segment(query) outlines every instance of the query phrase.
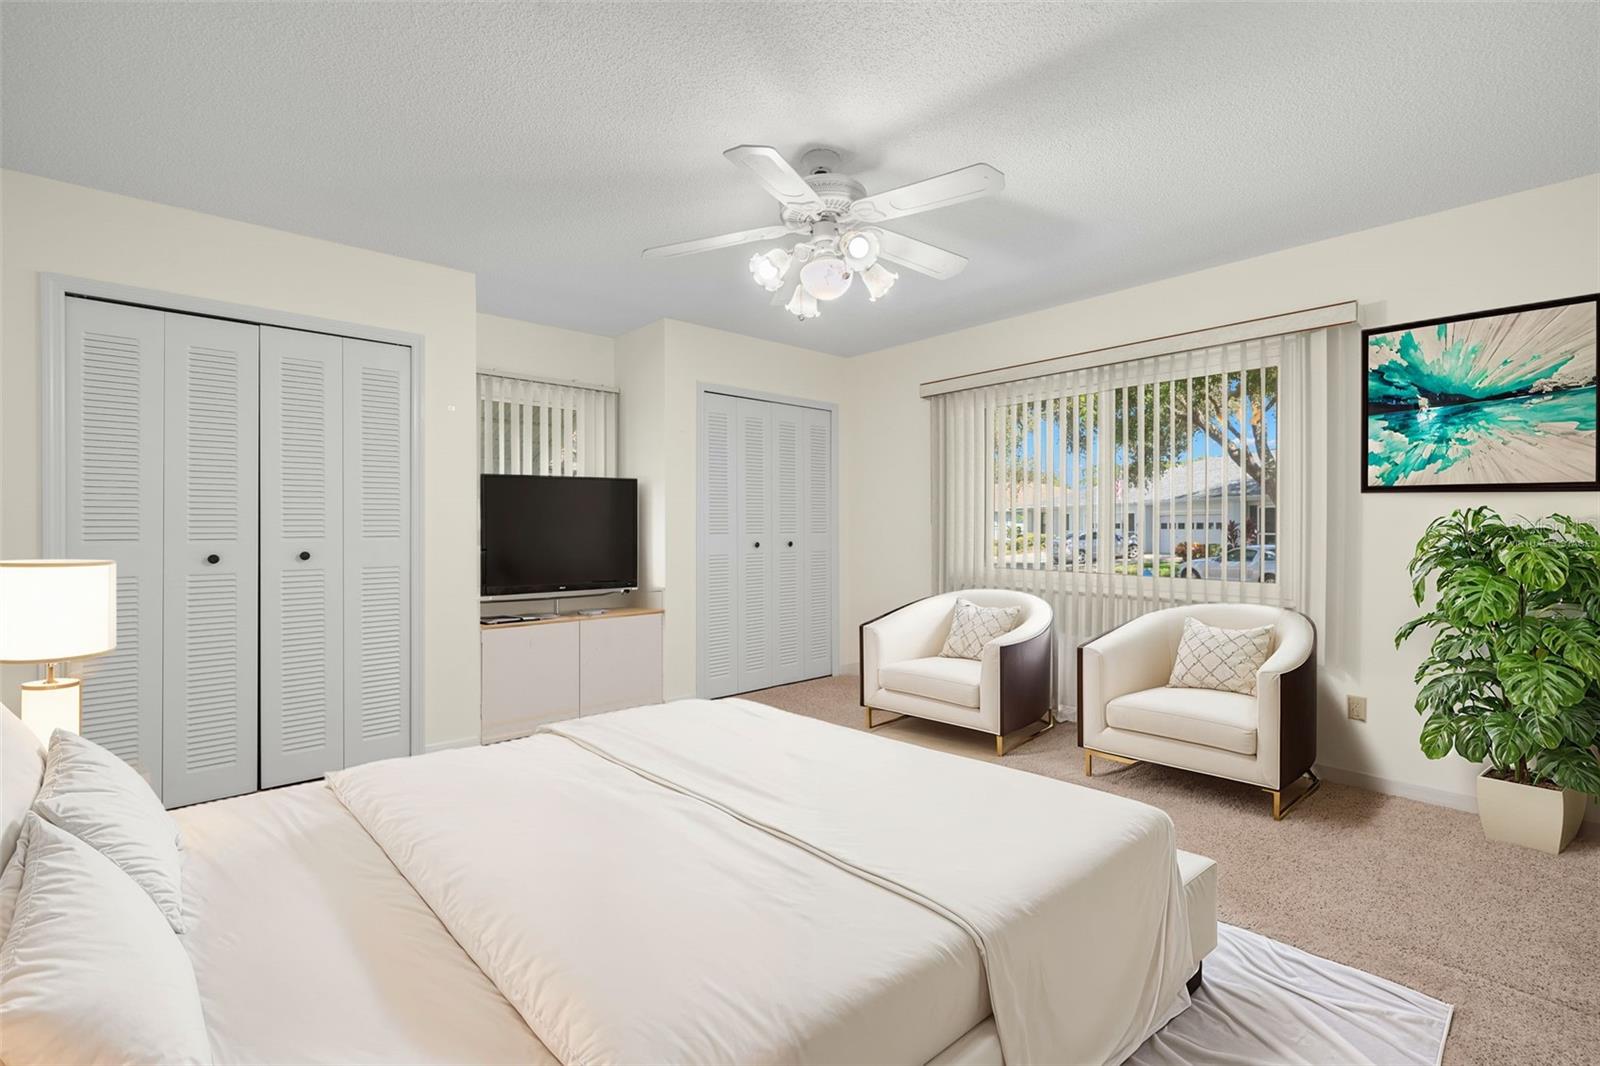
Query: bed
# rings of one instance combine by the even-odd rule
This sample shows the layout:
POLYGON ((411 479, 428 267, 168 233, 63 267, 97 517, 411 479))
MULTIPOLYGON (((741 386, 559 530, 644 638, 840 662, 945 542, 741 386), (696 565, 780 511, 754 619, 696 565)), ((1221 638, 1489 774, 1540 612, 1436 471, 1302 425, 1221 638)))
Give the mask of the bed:
POLYGON ((1175 850, 1165 814, 1122 798, 813 721, 745 701, 682 701, 564 723, 528 739, 364 766, 304 785, 173 811, 183 835, 184 940, 216 1062, 887 1062, 964 1064, 1081 1059, 1115 1062, 1188 1003, 1184 983, 1215 943, 1215 865, 1175 850), (993 808, 1014 812, 1018 796, 1038 814, 994 824, 981 798, 995 789, 1018 793, 993 808))

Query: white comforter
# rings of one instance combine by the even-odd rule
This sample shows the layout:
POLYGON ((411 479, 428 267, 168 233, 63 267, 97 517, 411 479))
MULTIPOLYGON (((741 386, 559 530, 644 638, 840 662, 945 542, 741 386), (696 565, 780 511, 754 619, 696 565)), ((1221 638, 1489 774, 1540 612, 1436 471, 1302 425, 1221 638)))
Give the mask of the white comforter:
POLYGON ((508 744, 358 767, 329 779, 335 792, 547 1046, 566 1063, 634 1062, 927 1061, 993 1009, 1007 1062, 1118 1062, 1170 1014, 1193 967, 1170 820, 1153 808, 1102 793, 849 731, 742 701, 684 701, 559 724, 546 734, 508 744))

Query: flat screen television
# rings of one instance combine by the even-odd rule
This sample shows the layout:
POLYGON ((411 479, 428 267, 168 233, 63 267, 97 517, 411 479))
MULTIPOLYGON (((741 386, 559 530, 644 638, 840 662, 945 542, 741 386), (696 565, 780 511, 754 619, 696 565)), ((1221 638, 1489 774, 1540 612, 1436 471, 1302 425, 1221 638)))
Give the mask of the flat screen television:
POLYGON ((480 530, 481 596, 487 599, 632 589, 637 588, 638 488, 636 479, 620 478, 501 475, 482 475, 480 494, 481 522, 480 530))

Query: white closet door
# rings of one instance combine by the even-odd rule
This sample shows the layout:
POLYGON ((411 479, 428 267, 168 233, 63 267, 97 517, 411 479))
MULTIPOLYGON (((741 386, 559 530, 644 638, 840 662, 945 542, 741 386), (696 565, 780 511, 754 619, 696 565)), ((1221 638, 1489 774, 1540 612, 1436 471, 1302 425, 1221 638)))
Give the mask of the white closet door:
POLYGON ((262 788, 315 779, 343 766, 343 584, 342 339, 333 336, 271 327, 261 327, 261 452, 260 767, 262 788))
POLYGON ((772 414, 773 473, 772 490, 772 559, 771 563, 774 666, 771 684, 787 684, 806 678, 805 647, 806 601, 803 584, 805 561, 803 461, 802 448, 805 409, 786 404, 769 404, 772 414))
POLYGON ((708 393, 702 396, 700 439, 700 532, 697 627, 698 633, 698 692, 705 697, 723 697, 739 690, 737 637, 740 543, 738 512, 739 491, 735 434, 739 401, 731 397, 708 393))
POLYGON ((117 563, 117 646, 112 653, 73 666, 83 681, 82 734, 128 761, 160 793, 162 786, 162 729, 163 407, 163 314, 156 310, 70 297, 66 302, 65 389, 65 556, 108 559, 117 563))
POLYGON ((738 691, 748 691, 771 686, 776 676, 774 626, 772 498, 773 494, 773 417, 772 404, 740 398, 737 409, 736 444, 738 455, 739 586, 737 605, 738 691))
POLYGON ((804 503, 803 507, 804 581, 804 677, 815 677, 832 674, 835 625, 834 600, 835 577, 833 509, 834 505, 832 417, 830 412, 807 408, 802 411, 804 503))
POLYGON ((344 643, 344 766, 410 753, 410 594, 412 565, 410 540, 411 428, 410 348, 344 338, 343 351, 344 643))
POLYGON ((257 786, 258 746, 257 676, 259 327, 236 322, 166 313, 165 323, 165 570, 162 800, 170 807, 253 791, 257 786))

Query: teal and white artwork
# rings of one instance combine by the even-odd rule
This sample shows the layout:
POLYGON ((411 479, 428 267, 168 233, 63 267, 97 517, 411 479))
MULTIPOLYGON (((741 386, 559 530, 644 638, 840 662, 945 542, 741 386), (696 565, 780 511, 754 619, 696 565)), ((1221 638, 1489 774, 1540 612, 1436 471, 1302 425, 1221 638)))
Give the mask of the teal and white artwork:
POLYGON ((1365 360, 1365 490, 1548 490, 1600 488, 1600 447, 1597 442, 1596 354, 1600 296, 1588 296, 1362 331, 1365 360))

